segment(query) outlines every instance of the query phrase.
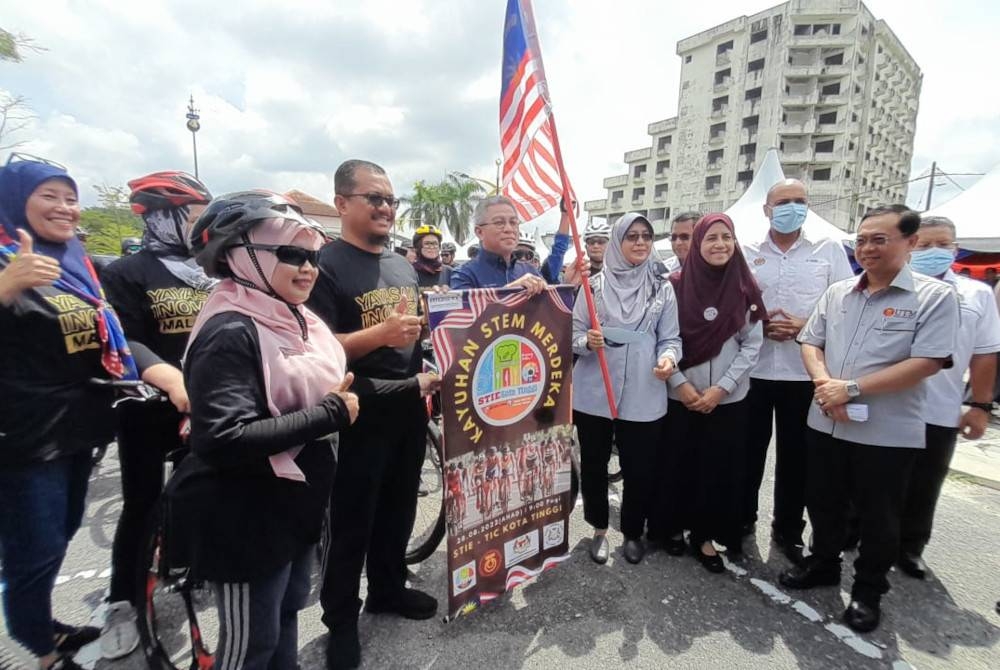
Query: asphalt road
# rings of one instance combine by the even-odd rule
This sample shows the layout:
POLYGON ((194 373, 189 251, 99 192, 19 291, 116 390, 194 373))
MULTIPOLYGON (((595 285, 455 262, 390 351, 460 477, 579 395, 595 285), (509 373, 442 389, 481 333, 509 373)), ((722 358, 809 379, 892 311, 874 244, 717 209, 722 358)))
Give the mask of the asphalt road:
MULTIPOLYGON (((953 478, 944 487, 935 536, 925 555, 934 575, 924 583, 893 572, 892 590, 883 601, 884 622, 878 631, 858 638, 837 623, 848 592, 831 588, 802 593, 784 592, 777 586, 777 575, 787 564, 770 546, 768 530, 759 525, 755 543, 748 544, 749 561, 720 575, 709 574, 692 558, 673 558, 662 552, 650 553, 639 566, 629 565, 621 555, 622 534, 612 530, 613 557, 605 567, 592 563, 587 554, 590 532, 579 509, 573 515, 570 541, 574 558, 505 598, 448 625, 439 618, 421 622, 361 614, 361 634, 366 668, 609 668, 805 668, 809 669, 902 668, 1000 668, 1000 617, 993 611, 1000 592, 1000 492, 953 478)), ((93 476, 84 526, 71 544, 54 597, 57 618, 84 623, 103 596, 116 517, 121 504, 116 460, 113 448, 93 476)), ((324 667, 325 634, 314 592, 310 606, 300 617, 301 666, 306 670, 324 667)), ((415 585, 445 599, 445 552, 441 549, 416 569, 415 585)), ((137 669, 146 667, 139 651, 116 663, 99 662, 98 668, 137 669)), ((845 588, 850 584, 850 560, 845 562, 845 588)), ((761 509, 770 509, 770 491, 766 491, 761 509)), ((613 500, 612 525, 616 524, 617 501, 613 500)), ((767 487, 774 472, 769 463, 767 487)))

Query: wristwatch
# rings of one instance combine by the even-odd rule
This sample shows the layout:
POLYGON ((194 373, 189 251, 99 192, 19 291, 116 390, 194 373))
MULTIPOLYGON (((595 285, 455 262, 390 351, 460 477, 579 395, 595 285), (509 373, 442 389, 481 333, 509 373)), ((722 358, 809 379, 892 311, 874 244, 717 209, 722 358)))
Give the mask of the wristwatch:
POLYGON ((850 380, 845 384, 845 389, 849 398, 856 398, 861 395, 861 390, 859 385, 856 380, 850 380))
POLYGON ((968 402, 964 404, 969 406, 983 411, 989 414, 991 413, 993 408, 993 404, 989 402, 968 402))

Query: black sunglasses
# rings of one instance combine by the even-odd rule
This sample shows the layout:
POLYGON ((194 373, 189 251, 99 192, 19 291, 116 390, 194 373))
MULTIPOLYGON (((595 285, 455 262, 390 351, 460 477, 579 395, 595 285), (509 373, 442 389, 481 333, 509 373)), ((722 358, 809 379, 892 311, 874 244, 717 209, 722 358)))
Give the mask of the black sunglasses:
POLYGON ((314 267, 318 267, 319 250, 314 250, 292 245, 267 245, 247 243, 240 246, 250 249, 273 252, 280 264, 281 263, 301 268, 307 261, 314 267))
POLYGON ((514 250, 512 254, 513 259, 520 261, 525 261, 529 262, 535 259, 536 256, 534 251, 528 250, 514 250))
POLYGON ((371 206, 377 208, 387 204, 393 209, 396 209, 399 205, 401 201, 397 198, 376 193, 350 193, 346 194, 340 194, 346 197, 362 197, 366 199, 371 206))
POLYGON ((34 162, 43 164, 58 168, 64 171, 68 171, 66 167, 56 162, 40 157, 29 154, 17 152, 12 152, 9 156, 6 165, 18 162, 34 162))

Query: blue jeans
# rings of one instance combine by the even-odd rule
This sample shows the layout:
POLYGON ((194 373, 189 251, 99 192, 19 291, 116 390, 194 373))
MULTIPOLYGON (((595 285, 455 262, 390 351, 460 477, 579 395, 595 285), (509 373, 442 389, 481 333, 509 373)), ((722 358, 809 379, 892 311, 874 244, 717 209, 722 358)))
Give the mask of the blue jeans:
POLYGON ((51 600, 53 588, 70 540, 81 525, 92 460, 90 449, 77 454, 45 462, 38 462, 20 466, 0 468, 0 543, 3 547, 2 563, 5 586, 3 593, 3 607, 9 634, 39 657, 54 652, 54 636, 51 600))

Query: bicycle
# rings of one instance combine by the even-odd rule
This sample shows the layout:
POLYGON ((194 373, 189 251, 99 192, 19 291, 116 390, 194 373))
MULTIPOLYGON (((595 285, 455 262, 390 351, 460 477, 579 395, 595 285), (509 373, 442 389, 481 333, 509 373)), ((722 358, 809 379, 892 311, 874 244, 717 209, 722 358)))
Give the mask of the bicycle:
MULTIPOLYGON (((151 511, 141 545, 136 581, 140 602, 136 603, 137 623, 141 648, 151 670, 212 670, 219 629, 215 598, 211 584, 190 578, 188 567, 170 565, 166 543, 164 503, 161 499, 151 511)), ((164 393, 141 382, 121 380, 92 380, 95 384, 112 388, 122 395, 114 403, 133 401, 145 402, 168 401, 164 393)), ((184 446, 166 453, 162 489, 189 449, 184 446)), ((190 426, 186 417, 179 426, 179 434, 185 439, 190 426)))
MULTIPOLYGON (((432 555, 439 545, 445 534, 447 522, 444 471, 444 459, 439 411, 440 403, 436 395, 427 397, 427 409, 428 421, 426 425, 425 454, 420 475, 422 486, 421 494, 418 498, 414 524, 407 547, 405 557, 406 564, 411 565, 422 562, 432 555)), ((424 345, 424 372, 438 372, 429 346, 424 345)))

